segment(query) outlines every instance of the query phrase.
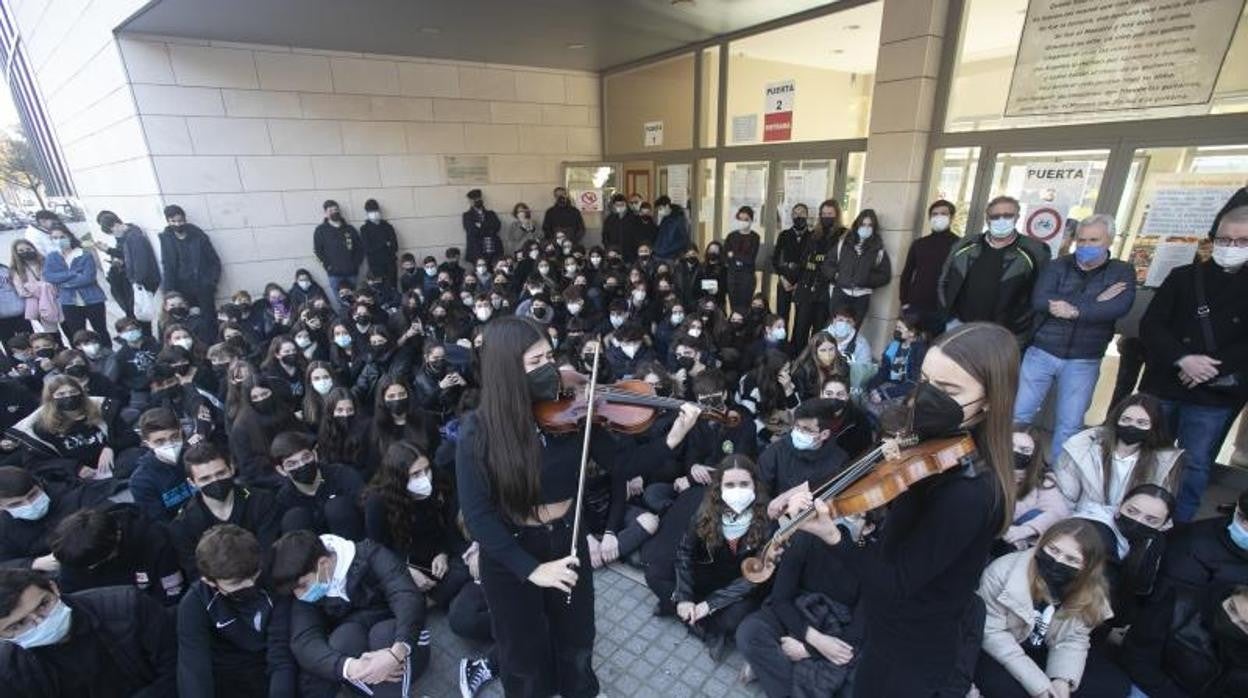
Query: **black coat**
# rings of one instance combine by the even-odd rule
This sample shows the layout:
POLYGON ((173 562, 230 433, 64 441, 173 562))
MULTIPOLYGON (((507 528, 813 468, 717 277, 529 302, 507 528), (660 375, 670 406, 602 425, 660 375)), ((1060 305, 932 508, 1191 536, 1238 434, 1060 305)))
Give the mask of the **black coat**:
POLYGON ((1248 267, 1230 274, 1211 261, 1179 267, 1173 270, 1158 289, 1140 321, 1140 336, 1148 339, 1144 344, 1146 364, 1140 390, 1160 398, 1207 406, 1239 408, 1248 397, 1248 314, 1248 303, 1243 302, 1248 293, 1248 267), (1204 354, 1220 360, 1219 377, 1238 374, 1240 390, 1232 392, 1218 391, 1201 386, 1189 390, 1180 383, 1175 362, 1188 354, 1204 354), (1211 348, 1206 341, 1196 311, 1198 304, 1195 287, 1197 273, 1202 274, 1209 311, 1208 319, 1217 349, 1211 348))
MULTIPOLYGON (((314 232, 314 253, 329 275, 338 276, 353 276, 358 274, 359 268, 364 259, 364 250, 363 243, 356 229, 344 221, 337 227, 326 221, 317 226, 314 232)), ((332 293, 337 291, 331 288, 332 293)))
POLYGON ((792 228, 780 232, 772 251, 771 264, 772 271, 790 283, 797 283, 802 267, 804 241, 809 235, 809 231, 805 230, 799 232, 792 228))
POLYGON ((846 466, 848 458, 846 452, 839 447, 835 438, 830 438, 815 450, 799 450, 793 446, 792 439, 787 437, 772 442, 765 448, 758 460, 759 479, 766 487, 771 496, 777 496, 804 482, 808 483, 811 491, 818 489, 846 466))
POLYGON ((1122 664, 1133 682, 1152 698, 1217 698, 1248 695, 1248 641, 1241 631, 1237 646, 1230 645, 1210 631, 1212 614, 1225 612, 1219 602, 1230 591, 1223 587, 1212 586, 1199 589, 1173 589, 1139 614, 1128 632, 1122 647, 1122 664))
POLYGON ((461 223, 465 233, 465 241, 464 258, 470 264, 474 264, 478 258, 486 258, 492 261, 503 254, 503 244, 500 236, 501 222, 494 210, 485 210, 479 214, 476 210, 471 208, 462 214, 461 223))
POLYGON ((178 602, 185 588, 176 553, 164 524, 143 519, 136 506, 129 504, 116 504, 108 508, 109 515, 116 521, 121 537, 115 556, 93 566, 78 566, 62 563, 59 581, 61 590, 68 593, 87 589, 112 586, 133 586, 164 605, 172 605, 178 602))
POLYGON ((364 484, 359 472, 353 468, 344 465, 326 464, 318 464, 323 480, 315 493, 309 496, 298 490, 291 480, 284 478, 281 486, 276 493, 276 505, 282 515, 294 508, 304 508, 310 511, 314 529, 319 533, 328 532, 329 528, 324 515, 325 504, 331 499, 341 497, 359 505, 360 497, 364 484))
MULTIPOLYGON (((177 678, 178 698, 262 698, 270 694, 266 673, 267 630, 274 608, 274 601, 264 591, 256 602, 242 607, 201 581, 196 581, 180 602, 177 614, 177 678)), ((267 549, 267 543, 262 542, 262 549, 267 549)))
POLYGON ((222 271, 221 261, 209 237, 198 227, 192 224, 185 224, 183 231, 187 236, 181 240, 170 226, 160 233, 161 259, 166 290, 188 292, 196 296, 202 293, 215 293, 222 271), (178 270, 194 270, 193 275, 182 275, 178 270))
POLYGON ((716 611, 756 594, 759 588, 741 575, 741 565, 744 560, 757 552, 755 548, 746 544, 744 536, 735 551, 724 541, 712 552, 696 533, 697 516, 695 515, 677 549, 675 574, 676 584, 672 600, 677 603, 686 602, 705 602, 712 612, 716 611))
POLYGON ((150 242, 145 233, 134 224, 127 224, 127 228, 120 240, 127 279, 133 284, 137 284, 152 292, 161 286, 161 270, 150 242))
POLYGON ((1168 536, 1160 575, 1162 588, 1172 585, 1194 588, 1201 588, 1210 585, 1248 584, 1248 550, 1241 549, 1231 539, 1227 528, 1232 514, 1197 521, 1175 528, 1168 536))
POLYGON ((177 648, 173 617, 155 601, 130 586, 95 589, 61 596, 72 612, 70 643, 26 650, 8 642, 0 643, 0 675, 6 694, 26 698, 62 698, 67 695, 84 695, 77 691, 89 682, 92 697, 167 698, 176 695, 177 648), (81 665, 82 658, 97 657, 90 667, 81 665), (73 689, 62 685, 74 680, 73 689))
POLYGON ((940 308, 937 288, 944 263, 958 237, 950 231, 932 233, 913 242, 909 248, 900 278, 898 279, 901 305, 911 305, 928 314, 937 313, 940 308))
POLYGON ((328 638, 333 629, 346 622, 358 623, 367 628, 389 618, 395 619, 395 641, 405 642, 415 649, 425 624, 425 602, 402 561, 383 546, 370 540, 355 542, 355 556, 347 571, 345 589, 350 602, 334 597, 326 597, 314 604, 299 602, 291 603, 289 631, 290 647, 301 668, 322 679, 335 682, 341 680, 343 665, 350 657, 329 646, 328 638))
POLYGON ((209 528, 226 523, 238 526, 254 534, 260 545, 260 550, 267 550, 280 533, 280 511, 272 494, 263 490, 252 490, 236 485, 234 489, 234 504, 228 520, 219 520, 204 504, 202 495, 198 494, 188 501, 168 528, 182 568, 189 579, 198 577, 195 550, 201 537, 209 528))
POLYGON ((570 240, 578 244, 584 236, 585 228, 583 217, 579 209, 571 205, 556 205, 547 208, 543 219, 542 228, 546 239, 553 239, 556 233, 561 230, 565 232, 570 240))
POLYGON ((371 271, 380 275, 387 279, 395 279, 398 248, 397 235, 392 225, 386 219, 375 223, 370 220, 362 224, 359 231, 365 250, 365 255, 371 271))

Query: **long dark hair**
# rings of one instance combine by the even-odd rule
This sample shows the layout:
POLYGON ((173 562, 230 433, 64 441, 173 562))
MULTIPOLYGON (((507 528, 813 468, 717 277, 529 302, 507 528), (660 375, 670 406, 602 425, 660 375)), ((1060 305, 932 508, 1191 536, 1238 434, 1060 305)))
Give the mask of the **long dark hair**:
POLYGON ((780 385, 777 378, 782 368, 791 361, 789 357, 781 351, 774 349, 768 349, 764 353, 758 364, 749 374, 753 379, 760 398, 757 403, 759 419, 764 419, 772 412, 785 407, 785 397, 783 389, 780 385))
POLYGON ((333 414, 338 403, 349 400, 356 408, 356 413, 352 420, 357 425, 362 418, 359 403, 347 387, 335 387, 325 396, 318 434, 317 450, 321 463, 347 463, 359 467, 363 465, 364 446, 359 430, 341 426, 333 414))
POLYGON ((517 524, 532 518, 541 496, 540 467, 540 446, 532 415, 530 393, 522 356, 535 343, 547 338, 545 330, 534 320, 512 316, 501 316, 486 324, 481 354, 481 399, 476 413, 477 427, 473 446, 478 464, 490 484, 495 505, 505 517, 517 524))
POLYGON ((303 421, 314 427, 319 424, 325 407, 327 403, 322 397, 312 386, 312 373, 317 369, 323 369, 336 381, 337 376, 331 364, 326 361, 315 360, 308 363, 303 374, 305 388, 302 403, 302 413, 303 421))
MULTIPOLYGON (((399 440, 386 450, 380 466, 367 486, 364 496, 376 495, 381 499, 394 550, 406 558, 414 541, 413 523, 417 509, 423 504, 407 491, 409 469, 413 463, 422 458, 429 460, 424 451, 409 441, 399 440)), ((435 490, 427 502, 436 506, 442 496, 435 481, 435 490)), ((431 466, 428 474, 436 481, 434 470, 431 466)), ((444 526, 449 522, 443 521, 444 526)))
POLYGON ((1013 334, 1000 325, 983 322, 974 322, 960 326, 936 339, 934 345, 984 387, 986 407, 982 420, 972 428, 976 444, 996 478, 1003 513, 1000 533, 1004 534, 1012 521, 1016 489, 1013 476, 1012 419, 1015 396, 1017 391, 1020 360, 1017 341, 1013 334))
POLYGON ((1037 489, 1049 489, 1057 485, 1049 476, 1049 469, 1045 459, 1041 436, 1037 427, 1019 424, 1014 427, 1014 433, 1023 433, 1033 440, 1034 449, 1016 489, 1016 501, 1024 498, 1037 489))
POLYGON ((1117 445, 1117 426, 1124 412, 1132 406, 1138 406, 1147 413, 1152 426, 1140 447, 1137 461, 1123 491, 1128 492, 1140 484, 1157 484, 1170 491, 1176 490, 1180 468, 1174 466, 1164 479, 1160 477, 1157 451, 1167 449, 1173 443, 1169 436, 1159 400, 1148 393, 1137 393, 1124 399, 1111 408, 1101 428, 1101 463, 1103 474, 1103 492, 1108 497, 1112 483, 1113 455, 1117 445))
POLYGON ((765 484, 760 480, 754 463, 749 457, 742 454, 733 454, 724 458, 713 472, 713 482, 707 486, 702 502, 695 517, 695 531, 711 556, 724 542, 722 527, 722 515, 727 508, 722 497, 722 481, 724 473, 730 470, 744 470, 749 473, 754 484, 755 498, 751 505, 752 517, 749 529, 743 539, 748 548, 757 548, 766 542, 770 525, 767 510, 769 499, 765 484))
POLYGON ((374 400, 374 415, 372 427, 372 441, 378 452, 385 453, 392 444, 404 439, 411 441, 423 450, 429 450, 429 437, 426 417, 415 399, 414 392, 408 383, 393 375, 384 375, 376 384, 374 400), (405 389, 408 395, 408 404, 404 425, 398 425, 385 403, 385 392, 394 385, 399 385, 405 389))

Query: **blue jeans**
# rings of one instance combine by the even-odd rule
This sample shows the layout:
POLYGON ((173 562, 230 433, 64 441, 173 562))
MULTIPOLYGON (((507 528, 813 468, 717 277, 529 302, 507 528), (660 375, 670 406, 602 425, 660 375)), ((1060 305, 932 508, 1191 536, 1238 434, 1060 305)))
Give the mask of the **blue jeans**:
POLYGON ((341 276, 328 274, 328 279, 329 287, 325 290, 328 293, 330 302, 336 310, 343 311, 338 291, 340 283, 345 282, 354 290, 357 285, 357 275, 347 275, 341 276))
POLYGON ((1175 516, 1177 522, 1189 522, 1197 512, 1209 479, 1212 464, 1234 414, 1233 408, 1203 406, 1171 400, 1162 400, 1162 410, 1171 433, 1177 440, 1178 446, 1186 451, 1186 463, 1182 472, 1175 516))
POLYGON ((1083 428, 1085 415, 1090 405, 1098 378, 1101 363, 1099 359, 1062 359, 1033 346, 1027 349, 1022 360, 1018 391, 1014 411, 1014 422, 1022 424, 1032 424, 1054 382, 1057 384, 1056 415, 1050 454, 1054 462, 1065 441, 1083 428))

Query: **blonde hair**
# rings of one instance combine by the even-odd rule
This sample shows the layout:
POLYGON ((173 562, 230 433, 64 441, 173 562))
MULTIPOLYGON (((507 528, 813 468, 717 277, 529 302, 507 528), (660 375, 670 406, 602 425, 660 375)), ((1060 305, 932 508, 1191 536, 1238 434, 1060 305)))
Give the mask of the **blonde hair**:
POLYGON ((1076 617, 1091 629, 1103 621, 1104 609, 1109 603, 1108 583, 1104 571, 1107 554, 1105 541, 1093 522, 1080 518, 1068 518, 1053 525, 1042 534, 1033 550, 1038 552, 1055 539, 1065 536, 1075 541, 1083 558, 1083 564, 1063 599, 1052 599, 1047 586, 1038 571, 1034 556, 1029 564, 1029 588, 1033 599, 1047 599, 1054 603, 1060 603, 1059 613, 1076 617))
POLYGON ((86 393, 85 389, 74 379, 65 375, 58 375, 48 379, 43 386, 41 404, 36 421, 38 426, 48 432, 59 435, 66 434, 75 423, 82 421, 99 426, 103 421, 101 413, 97 405, 86 393), (76 419, 57 409, 53 395, 61 388, 66 386, 74 388, 84 397, 83 412, 85 419, 76 419))

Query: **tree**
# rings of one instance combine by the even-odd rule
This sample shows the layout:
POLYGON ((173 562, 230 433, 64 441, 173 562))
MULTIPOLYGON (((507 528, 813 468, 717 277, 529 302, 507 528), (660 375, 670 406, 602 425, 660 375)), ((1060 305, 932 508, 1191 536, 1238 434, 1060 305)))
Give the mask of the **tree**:
POLYGON ((40 208, 46 207, 42 194, 43 180, 35 153, 29 141, 21 137, 6 133, 0 136, 0 180, 31 191, 39 202, 40 208))

